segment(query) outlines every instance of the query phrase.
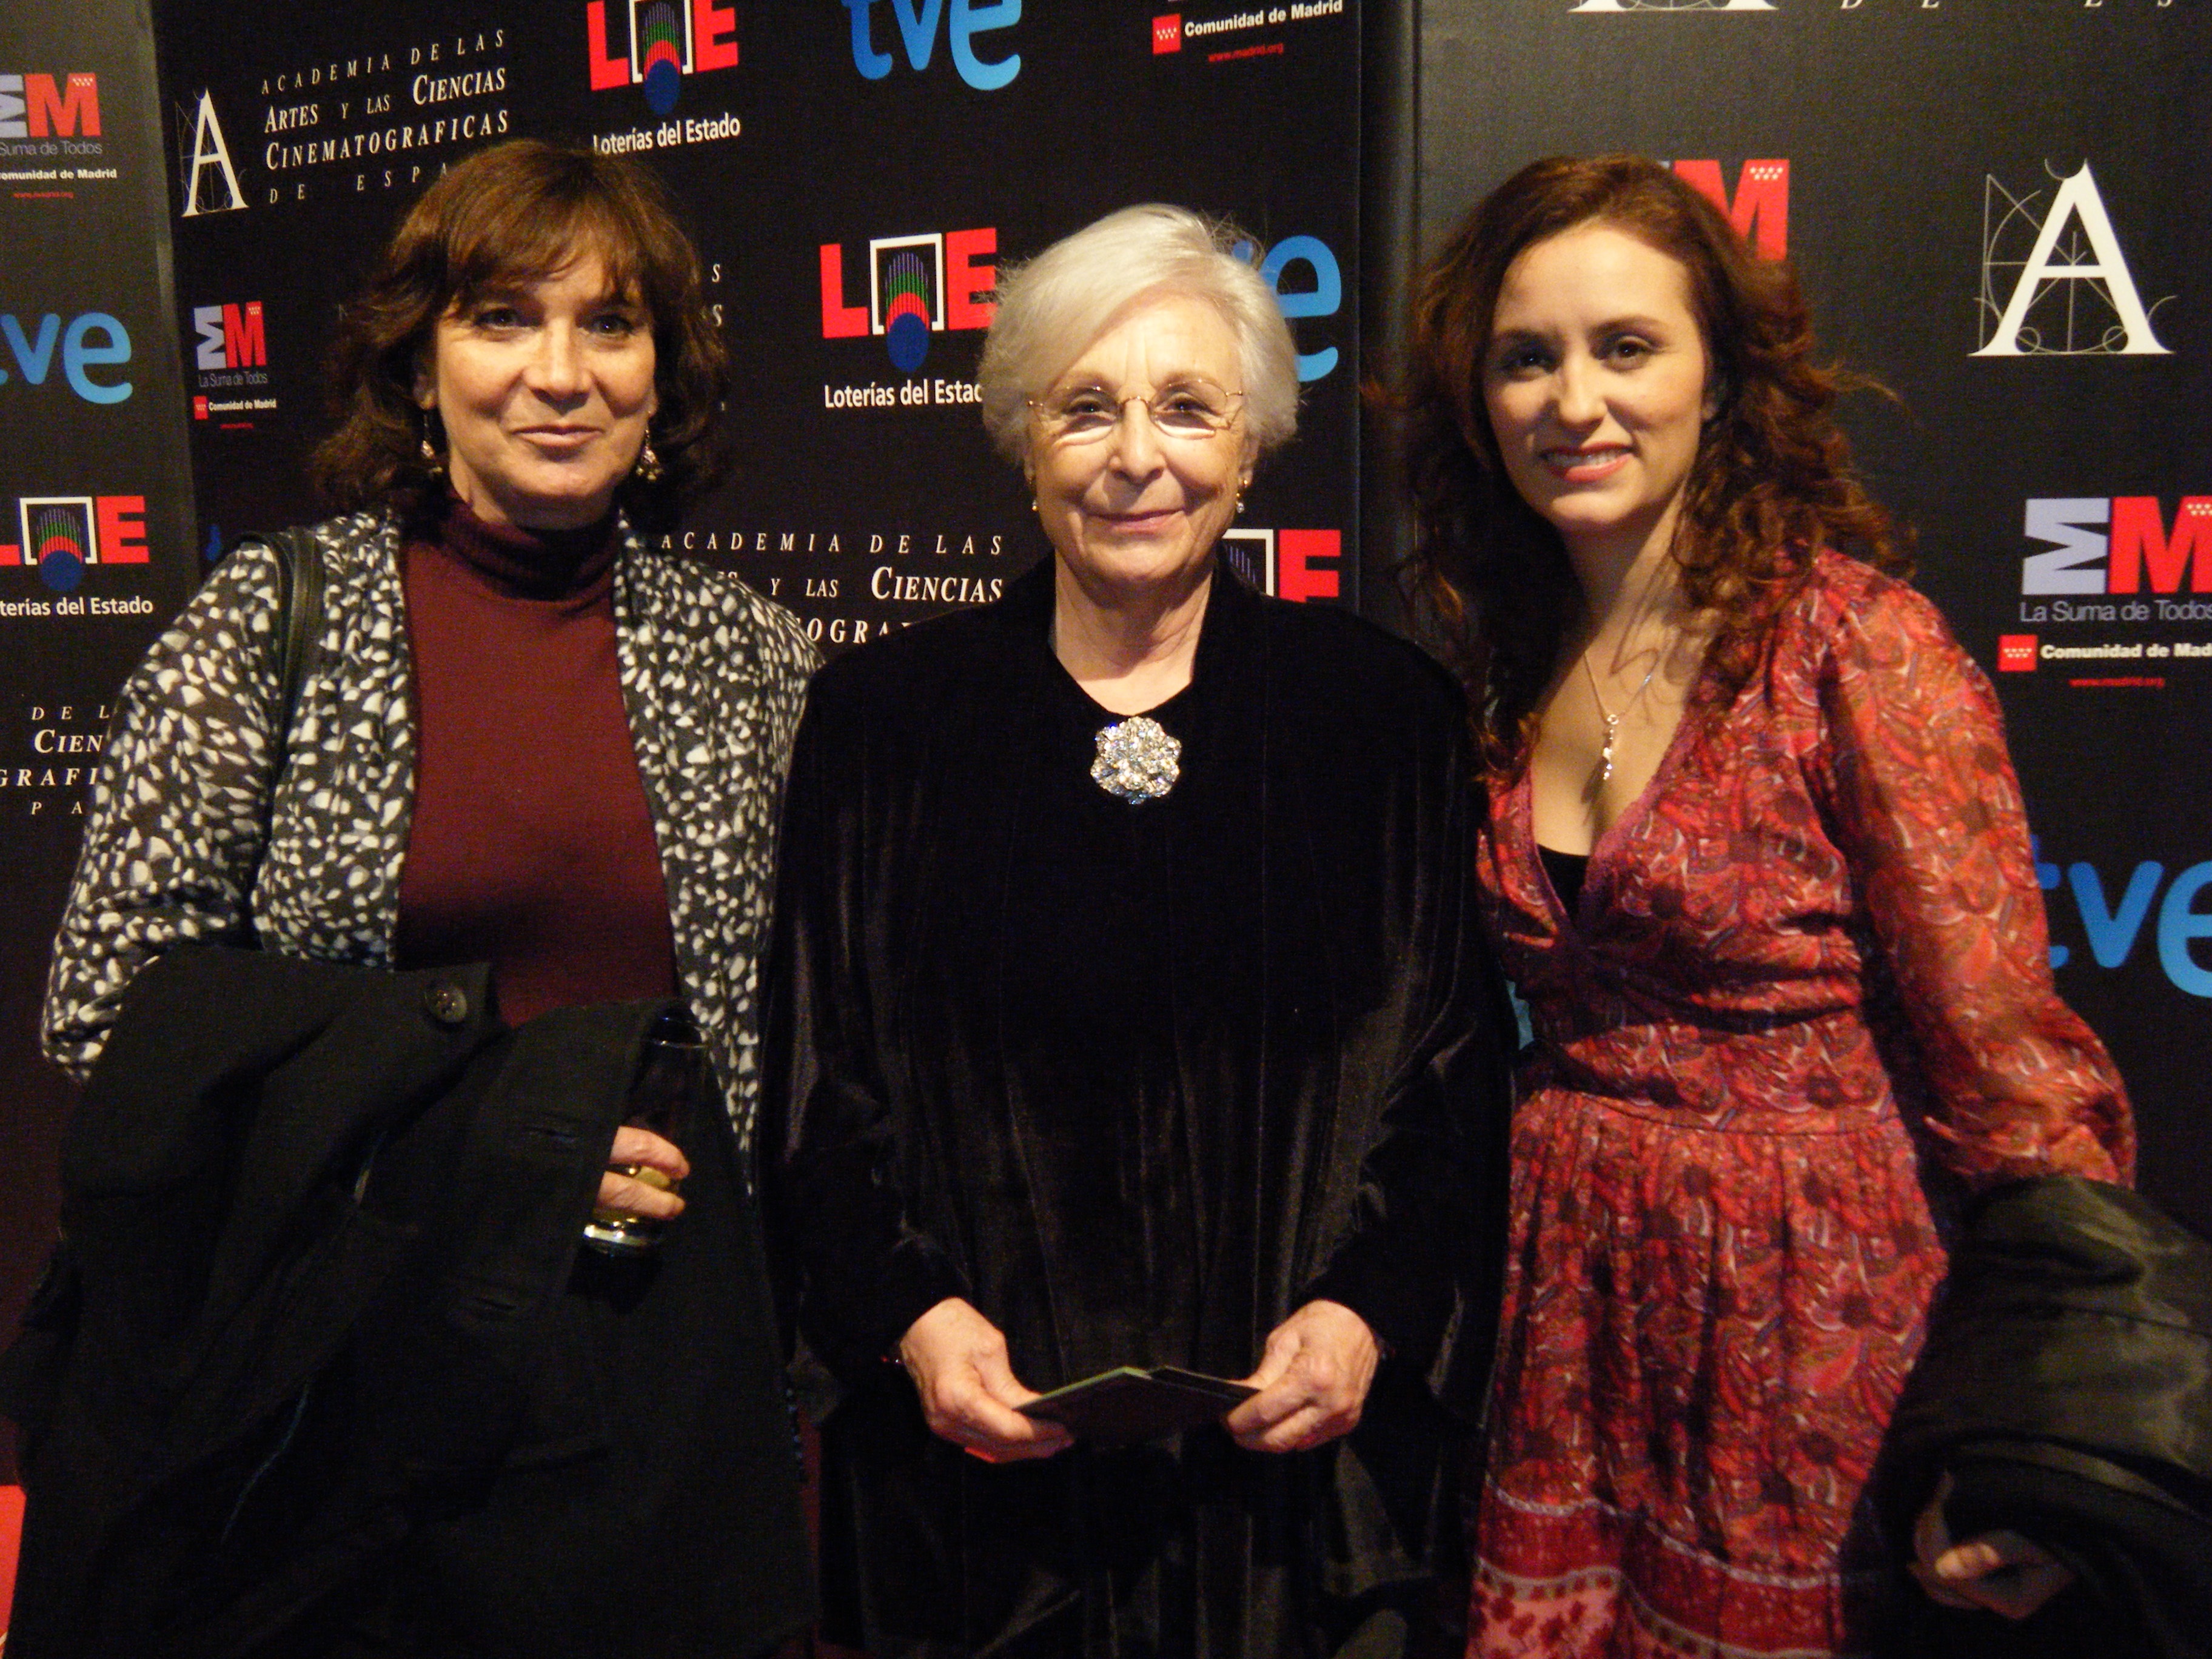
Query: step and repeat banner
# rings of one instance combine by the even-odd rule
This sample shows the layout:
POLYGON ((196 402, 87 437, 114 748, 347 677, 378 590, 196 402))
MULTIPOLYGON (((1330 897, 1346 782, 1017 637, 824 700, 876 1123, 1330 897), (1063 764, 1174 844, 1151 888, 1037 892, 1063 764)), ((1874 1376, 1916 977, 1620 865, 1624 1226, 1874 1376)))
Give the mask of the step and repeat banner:
POLYGON ((1300 435, 1262 471, 1226 546, 1250 577, 1286 598, 1357 605, 1361 21, 1355 0, 1192 7, 1019 0, 388 0, 368 8, 226 0, 0 0, 5 15, 39 14, 29 40, 0 55, 0 160, 8 170, 0 301, 0 680, 12 721, 1 805, 9 906, 0 928, 0 1331, 12 1326, 52 1231, 52 1170, 63 1092, 34 1054, 35 1006, 109 690, 226 548, 243 534, 316 516, 303 460, 325 427, 321 367, 337 312, 419 191, 459 156, 510 136, 556 137, 643 159, 676 188, 707 264, 710 295, 736 362, 732 476, 672 540, 690 554, 735 568, 793 610, 830 653, 952 607, 988 600, 1044 551, 1018 471, 988 449, 973 382, 999 270, 1115 207, 1165 199, 1232 220, 1256 240, 1297 340, 1304 393, 1300 435))
POLYGON ((1258 239, 1301 353, 1302 434, 1260 478, 1229 549, 1251 575, 1286 597, 1385 611, 1382 582, 1359 583, 1361 538, 1388 544, 1389 480, 1360 477, 1359 376, 1364 272, 1396 269, 1408 250, 1359 246, 1362 228, 1403 223, 1422 252, 1479 194, 1536 155, 1620 148, 1664 156, 1807 279, 1830 351, 1883 379, 1899 400, 1859 399, 1850 417, 1879 493, 1918 528, 1922 580, 2000 688, 2038 838, 2061 988, 2112 1044, 2141 1105, 2144 1185, 2198 1227, 2212 1231, 2212 1126, 2197 1074, 2212 1037, 2212 772, 2199 759, 2212 702, 2212 424, 2202 408, 2212 340, 2212 28, 2201 0, 1433 0, 1411 51, 1400 5, 998 0, 389 0, 373 8, 297 7, 269 0, 0 0, 0 1328, 11 1326, 52 1231, 52 1171, 64 1091, 34 1055, 36 997, 112 685, 231 540, 313 514, 301 462, 324 424, 319 370, 336 313, 408 202, 452 160, 501 137, 558 137, 648 160, 685 203, 739 374, 728 418, 738 467, 673 539, 787 602, 831 652, 995 592, 1042 552, 1018 472, 988 450, 972 381, 999 269, 1118 205, 1164 198, 1234 218, 1258 239), (1418 210, 1385 213, 1361 171, 1383 125, 1395 162, 1413 107, 1418 210))
POLYGON ((333 312, 409 202, 444 164, 491 139, 524 134, 565 138, 649 161, 685 201, 739 374, 729 420, 738 471, 678 538, 685 550, 733 566, 798 612, 829 650, 995 592, 1041 552, 1018 472, 988 450, 972 381, 999 270, 1115 207, 1160 198, 1231 218, 1256 237, 1298 337, 1306 394, 1303 435, 1256 489, 1231 548, 1254 574, 1288 595, 1354 603, 1354 389, 1358 64, 1356 8, 1328 3, 1166 14, 1152 6, 1052 4, 1030 0, 863 0, 744 6, 729 0, 486 0, 356 9, 161 0, 155 16, 179 167, 175 239, 203 538, 211 550, 243 530, 306 514, 300 462, 318 427, 318 370, 333 312))
POLYGON ((1901 400, 1856 399, 1849 418, 1877 493, 1918 530, 1919 579, 1999 690, 2036 836, 2060 989, 2110 1043, 2136 1095, 2142 1133, 2142 1185, 2199 1229, 2212 1231, 2212 1094, 2205 1082, 2212 1017, 2212 11, 2200 0, 1494 0, 1425 9, 1419 221, 1425 249, 1487 189, 1542 155, 1626 149, 1663 158, 1723 205, 1763 252, 1790 257, 1804 277, 1828 353, 1877 375, 1901 400))

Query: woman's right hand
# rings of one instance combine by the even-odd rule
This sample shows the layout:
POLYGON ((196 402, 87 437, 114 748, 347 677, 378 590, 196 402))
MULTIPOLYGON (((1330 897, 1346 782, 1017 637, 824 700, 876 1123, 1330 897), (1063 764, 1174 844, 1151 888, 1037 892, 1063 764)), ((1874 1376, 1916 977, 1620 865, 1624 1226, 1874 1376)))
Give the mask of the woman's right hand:
POLYGON ((1910 1570, 1930 1599, 1952 1608, 1989 1610, 2013 1620, 2027 1619, 2075 1580, 2073 1572, 2033 1542, 2011 1531, 1993 1531, 1954 1543, 1942 1509, 1954 1483, 1948 1472, 1915 1524, 1915 1557, 1910 1570))
POLYGON ((1013 1377, 1004 1334, 966 1300, 952 1297, 936 1304, 910 1326, 899 1344, 899 1359, 916 1385, 929 1428, 938 1436, 987 1462, 994 1463, 1051 1456, 1073 1443, 1064 1426, 1025 1417, 1014 1408, 1040 1396, 1013 1377))
POLYGON ((628 1218, 667 1222, 683 1212, 684 1201, 672 1188, 690 1174, 689 1164, 681 1150, 664 1137, 638 1126, 624 1125, 617 1129, 609 1157, 609 1167, 602 1173, 595 1207, 599 1212, 628 1218))

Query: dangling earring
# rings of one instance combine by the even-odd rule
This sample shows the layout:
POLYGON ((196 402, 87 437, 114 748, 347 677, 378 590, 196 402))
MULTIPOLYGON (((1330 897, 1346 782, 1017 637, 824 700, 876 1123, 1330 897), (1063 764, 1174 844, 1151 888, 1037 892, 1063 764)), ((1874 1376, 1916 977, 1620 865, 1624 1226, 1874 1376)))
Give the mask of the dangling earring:
POLYGON ((431 434, 436 417, 434 410, 426 409, 423 413, 422 434, 418 447, 421 459, 427 471, 433 477, 441 475, 445 469, 439 450, 433 441, 431 434))
POLYGON ((654 450, 649 434, 643 443, 635 465, 635 475, 640 483, 650 484, 659 481, 663 472, 663 465, 654 450))
POLYGON ((1246 505, 1245 501, 1241 492, 1237 496, 1234 503, 1233 516, 1240 518, 1244 514, 1246 505))

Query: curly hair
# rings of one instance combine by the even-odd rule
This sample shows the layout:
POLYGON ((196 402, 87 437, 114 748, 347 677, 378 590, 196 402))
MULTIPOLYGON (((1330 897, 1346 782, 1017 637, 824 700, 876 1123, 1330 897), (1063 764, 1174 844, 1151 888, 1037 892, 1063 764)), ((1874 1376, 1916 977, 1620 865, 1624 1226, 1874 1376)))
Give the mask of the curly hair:
POLYGON ((635 524, 657 529, 670 523, 681 502, 718 475, 722 463, 720 415, 729 378, 727 351, 703 301, 700 261, 660 181, 635 161, 532 138, 493 145, 458 163, 432 184, 405 216, 362 291, 343 308, 325 367, 336 429, 314 449, 310 469, 325 495, 340 510, 380 510, 416 518, 442 496, 443 478, 421 454, 426 420, 415 395, 441 318, 489 291, 550 277, 586 254, 599 258, 615 293, 643 307, 652 319, 658 404, 650 437, 663 465, 657 480, 629 477, 617 498, 635 524))
POLYGON ((1559 533, 1522 499, 1507 476, 1485 410, 1481 379, 1500 289, 1513 262, 1531 244, 1595 221, 1620 228, 1683 266, 1717 395, 1688 478, 1670 552, 1689 604, 1715 621, 1708 663, 1717 690, 1729 696, 1754 672, 1777 613, 1803 579, 1816 549, 1832 546, 1899 574, 1910 564, 1887 514, 1864 492, 1832 412, 1839 393, 1875 383, 1815 362, 1808 308, 1788 265, 1756 259, 1718 210, 1667 168, 1641 155, 1546 158, 1522 168, 1480 202, 1413 281, 1406 377, 1393 401, 1405 418, 1414 538, 1402 575, 1413 601, 1440 631, 1468 687, 1483 763, 1496 774, 1516 769, 1528 750, 1536 706, 1584 605, 1559 533))

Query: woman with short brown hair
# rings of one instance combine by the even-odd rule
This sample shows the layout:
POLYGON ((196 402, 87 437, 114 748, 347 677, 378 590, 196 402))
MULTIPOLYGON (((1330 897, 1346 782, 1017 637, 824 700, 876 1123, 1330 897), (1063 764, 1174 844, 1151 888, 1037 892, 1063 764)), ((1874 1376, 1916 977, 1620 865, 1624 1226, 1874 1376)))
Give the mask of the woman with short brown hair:
MULTIPOLYGON (((708 473, 725 354, 701 300, 697 262, 657 183, 632 162, 520 140, 459 161, 416 204, 342 326, 334 356, 343 424, 316 455, 321 479, 348 514, 315 526, 289 584, 270 546, 249 542, 229 555, 124 689, 52 963, 43 1023, 48 1054, 80 1076, 94 1066, 137 971, 170 947, 204 940, 364 968, 430 969, 489 961, 495 1014, 510 1026, 576 1006, 680 1000, 698 1027, 717 1087, 687 1146, 635 1125, 614 1130, 599 1225, 642 1217, 671 1223, 661 1255, 618 1297, 574 1282, 538 1327, 520 1425, 484 1425, 495 1474, 483 1492, 434 1494, 415 1530, 366 1555, 358 1580, 299 1610, 288 1653, 752 1653, 810 1614, 790 1421, 738 1164, 756 1093, 755 977, 764 939, 776 806, 813 650, 794 620, 733 578, 659 551, 641 538, 708 473), (282 666, 287 593, 319 566, 321 596, 313 650, 290 686, 282 666), (648 1343, 625 1320, 679 1284, 681 1341, 648 1343), (710 1180, 722 1231, 684 1233, 685 1176, 697 1216, 710 1180)), ((281 1444, 240 1506, 300 1478, 281 1444)), ((137 1650, 185 1651, 174 1631, 137 1650)))

